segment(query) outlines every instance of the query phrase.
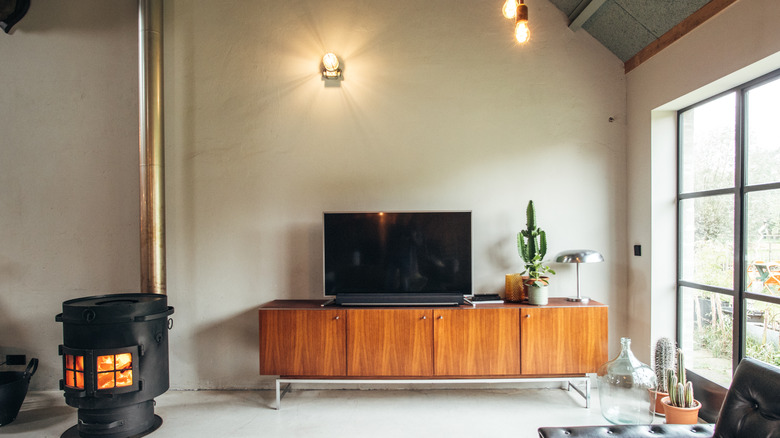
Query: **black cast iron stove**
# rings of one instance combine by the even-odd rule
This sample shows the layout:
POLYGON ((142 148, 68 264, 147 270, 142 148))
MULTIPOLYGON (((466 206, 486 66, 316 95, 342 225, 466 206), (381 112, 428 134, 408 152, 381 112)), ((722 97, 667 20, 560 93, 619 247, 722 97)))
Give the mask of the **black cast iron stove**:
POLYGON ((63 434, 62 438, 80 437, 123 438, 144 436, 156 430, 163 420, 154 414, 154 398, 164 393, 169 387, 168 333, 172 323, 168 316, 174 312, 173 307, 167 306, 167 296, 158 294, 113 294, 72 299, 63 303, 63 313, 56 316, 56 320, 63 323, 63 345, 59 346, 63 365, 63 378, 60 382, 67 404, 78 409, 78 423, 63 434))

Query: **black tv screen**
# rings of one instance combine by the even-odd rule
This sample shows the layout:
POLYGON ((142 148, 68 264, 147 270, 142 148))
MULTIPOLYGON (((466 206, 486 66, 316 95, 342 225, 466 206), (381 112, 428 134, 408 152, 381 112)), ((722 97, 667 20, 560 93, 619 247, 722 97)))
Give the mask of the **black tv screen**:
POLYGON ((339 304, 395 305, 400 304, 460 304, 464 295, 472 294, 471 212, 366 212, 334 213, 326 212, 323 217, 324 259, 324 295, 334 295, 339 304))

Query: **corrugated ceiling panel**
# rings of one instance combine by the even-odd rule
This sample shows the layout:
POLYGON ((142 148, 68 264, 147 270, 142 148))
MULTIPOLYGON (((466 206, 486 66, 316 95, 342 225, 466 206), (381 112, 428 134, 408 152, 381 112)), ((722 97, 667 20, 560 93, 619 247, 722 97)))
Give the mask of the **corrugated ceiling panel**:
POLYGON ((567 16, 571 16, 572 12, 574 12, 580 4, 584 2, 587 3, 588 0, 550 0, 557 8, 564 12, 567 16))
POLYGON ((616 0, 614 1, 657 37, 659 37, 710 1, 707 0, 616 0))
POLYGON ((640 50, 657 38, 642 24, 613 1, 608 0, 582 27, 624 62, 629 59, 640 50))
MULTIPOLYGON (((583 24, 582 28, 589 33, 624 62, 631 58, 639 51, 709 2, 711 0, 607 0, 591 18, 583 24)), ((548 0, 569 16, 575 11, 582 10, 591 0, 548 0)))

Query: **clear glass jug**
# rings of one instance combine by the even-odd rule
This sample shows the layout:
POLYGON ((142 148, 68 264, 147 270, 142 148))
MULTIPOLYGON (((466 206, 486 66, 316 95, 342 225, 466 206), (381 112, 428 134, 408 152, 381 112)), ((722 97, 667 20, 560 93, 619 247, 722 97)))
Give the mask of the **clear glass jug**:
POLYGON ((654 400, 650 391, 656 388, 657 380, 653 369, 638 360, 633 354, 630 348, 631 339, 627 338, 621 338, 621 352, 617 357, 601 366, 598 372, 598 389, 602 415, 612 424, 648 424, 652 422, 654 415, 654 400))

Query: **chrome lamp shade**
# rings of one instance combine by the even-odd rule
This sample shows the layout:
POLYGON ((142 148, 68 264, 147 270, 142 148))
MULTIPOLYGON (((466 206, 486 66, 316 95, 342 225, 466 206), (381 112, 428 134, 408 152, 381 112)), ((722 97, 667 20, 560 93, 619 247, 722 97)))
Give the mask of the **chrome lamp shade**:
POLYGON ((603 256, 598 252, 593 250, 569 250, 558 253, 555 258, 555 261, 559 263, 576 263, 577 267, 577 295, 573 297, 568 297, 566 300, 587 303, 591 298, 581 296, 580 287, 579 264, 582 263, 590 263, 603 262, 604 260, 603 256))

